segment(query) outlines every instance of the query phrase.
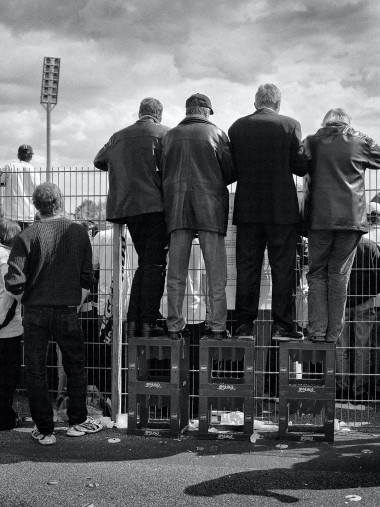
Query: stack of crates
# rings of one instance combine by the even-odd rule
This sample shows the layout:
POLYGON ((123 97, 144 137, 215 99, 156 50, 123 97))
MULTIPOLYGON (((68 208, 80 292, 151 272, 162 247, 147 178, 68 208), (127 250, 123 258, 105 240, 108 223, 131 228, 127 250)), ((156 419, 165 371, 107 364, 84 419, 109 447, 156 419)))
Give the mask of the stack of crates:
POLYGON ((280 342, 279 363, 279 437, 294 440, 334 441, 335 397, 335 344, 324 342, 319 343, 310 341, 294 342, 280 342))
POLYGON ((231 338, 221 340, 207 337, 203 337, 200 343, 199 413, 199 439, 232 440, 244 440, 249 439, 253 432, 254 416, 254 360, 255 342, 251 340, 238 340, 231 338))
POLYGON ((134 337, 129 339, 128 348, 128 434, 154 436, 173 436, 178 438, 187 429, 189 420, 189 343, 183 339, 174 340, 165 336, 148 338, 134 337))

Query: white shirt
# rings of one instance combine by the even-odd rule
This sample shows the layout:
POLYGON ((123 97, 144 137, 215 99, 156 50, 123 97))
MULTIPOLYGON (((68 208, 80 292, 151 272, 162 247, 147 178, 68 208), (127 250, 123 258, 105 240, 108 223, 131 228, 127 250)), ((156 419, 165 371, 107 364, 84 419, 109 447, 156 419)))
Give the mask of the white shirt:
POLYGON ((41 184, 41 178, 40 173, 36 172, 32 164, 24 161, 19 161, 7 164, 0 170, 0 183, 2 186, 2 197, 1 201, 4 218, 10 219, 16 221, 33 222, 36 211, 32 203, 32 195, 37 185, 41 184))
MULTIPOLYGON (((4 277, 8 270, 8 266, 7 262, 10 254, 10 250, 7 246, 0 245, 0 270, 1 274, 0 279, 0 325, 4 322, 8 311, 15 299, 5 290, 4 277)), ((18 302, 15 315, 8 325, 0 330, 0 339, 13 337, 21 335, 23 332, 21 313, 21 304, 18 302)))

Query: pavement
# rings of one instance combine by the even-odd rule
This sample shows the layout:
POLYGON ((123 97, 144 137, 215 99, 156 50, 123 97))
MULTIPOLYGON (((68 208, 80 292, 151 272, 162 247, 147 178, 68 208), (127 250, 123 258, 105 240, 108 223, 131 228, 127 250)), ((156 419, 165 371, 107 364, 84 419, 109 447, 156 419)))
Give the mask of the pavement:
POLYGON ((277 433, 256 432, 256 442, 238 441, 199 440, 196 432, 188 432, 181 439, 154 437, 133 436, 118 428, 106 429, 98 433, 78 438, 65 437, 63 425, 57 425, 57 445, 44 447, 30 437, 31 423, 15 430, 0 433, 0 507, 109 507, 134 506, 139 507, 224 506, 276 506, 284 504, 296 504, 302 506, 339 506, 360 504, 366 507, 380 507, 380 434, 353 431, 337 432, 334 443, 278 440, 277 433))

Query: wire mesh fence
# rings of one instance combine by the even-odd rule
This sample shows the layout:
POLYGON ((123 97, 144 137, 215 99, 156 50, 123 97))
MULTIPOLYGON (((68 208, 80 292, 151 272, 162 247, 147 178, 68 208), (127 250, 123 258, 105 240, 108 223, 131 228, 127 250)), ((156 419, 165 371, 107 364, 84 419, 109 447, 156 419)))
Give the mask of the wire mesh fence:
MULTIPOLYGON (((118 411, 126 414, 128 393, 127 370, 126 315, 131 284, 137 265, 137 256, 127 229, 123 226, 114 227, 105 221, 105 205, 108 188, 107 175, 93 168, 57 168, 50 172, 50 180, 58 185, 64 194, 65 215, 87 228, 93 248, 93 260, 98 282, 96 290, 91 293, 81 309, 80 317, 86 345, 86 364, 89 392, 89 404, 100 393, 105 400, 118 396, 118 411), (115 352, 115 326, 119 329, 118 351, 115 352)), ((369 308, 350 309, 347 313, 343 342, 337 343, 336 366, 336 417, 342 424, 372 430, 380 426, 380 297, 372 298, 369 308)), ((278 423, 279 371, 278 343, 271 340, 271 273, 267 255, 265 255, 262 268, 261 287, 255 356, 255 417, 267 422, 278 423)), ((195 237, 191 253, 183 313, 186 317, 190 336, 190 418, 198 418, 199 366, 199 341, 205 330, 208 310, 207 297, 207 278, 199 243, 195 237)), ((294 318, 299 329, 306 332, 307 316, 307 238, 300 236, 295 261, 295 296, 294 318)), ((233 334, 237 325, 234 304, 236 278, 235 255, 236 229, 231 223, 234 191, 231 187, 230 218, 226 242, 228 269, 227 295, 228 307, 228 329, 233 334)), ((48 353, 48 379, 52 398, 60 400, 65 392, 65 377, 59 350, 55 343, 51 341, 48 353)), ((238 354, 233 358, 215 358, 212 363, 212 377, 232 382, 241 382, 244 370, 243 360, 238 354)), ((290 366, 291 378, 317 383, 322 381, 323 363, 314 359, 294 360, 290 366)), ((308 409, 290 406, 290 417, 295 424, 323 419, 323 408, 314 406, 308 409)), ((168 368, 167 357, 153 353, 150 360, 150 375, 154 380, 166 378, 168 368)), ((168 420, 170 409, 162 403, 148 409, 151 420, 168 420)), ((227 410, 214 404, 212 410, 213 421, 222 421, 231 416, 227 410)), ((377 178, 367 181, 367 202, 377 198, 377 178)), ((25 379, 22 375, 18 399, 19 411, 28 411, 24 403, 25 379)), ((5 191, 6 186, 2 188, 1 209, 7 209, 7 200, 15 198, 15 191, 5 191)), ((376 243, 380 243, 380 232, 375 223, 370 228, 369 238, 376 243)), ((161 306, 162 320, 167 316, 167 296, 165 291, 161 306)), ((46 181, 46 172, 34 171, 39 181, 46 181)), ((23 187, 23 177, 21 173, 19 184, 23 187)))

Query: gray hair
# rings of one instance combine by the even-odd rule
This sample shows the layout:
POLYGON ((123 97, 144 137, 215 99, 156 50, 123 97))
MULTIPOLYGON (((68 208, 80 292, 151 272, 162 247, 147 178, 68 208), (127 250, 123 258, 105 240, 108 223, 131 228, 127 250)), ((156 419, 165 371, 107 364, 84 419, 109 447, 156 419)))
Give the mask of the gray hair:
POLYGON ((40 214, 41 215, 55 215, 61 212, 63 203, 62 195, 61 191, 58 186, 50 182, 46 182, 42 184, 37 186, 33 193, 32 199, 34 205, 40 214))
POLYGON ((210 115, 210 110, 208 107, 196 106, 191 106, 186 108, 186 116, 195 115, 201 115, 205 117, 208 119, 210 115))
POLYGON ((266 83, 266 84, 259 86, 258 90, 255 96, 255 104, 256 108, 265 107, 275 108, 275 109, 279 108, 281 100, 281 93, 279 89, 275 85, 270 83, 266 83))
POLYGON ((341 124, 350 125, 351 123, 351 118, 343 109, 339 108, 334 108, 336 109, 331 109, 328 111, 323 119, 322 124, 323 127, 333 124, 337 124, 337 123, 341 124))
POLYGON ((162 103, 158 100, 152 97, 148 97, 143 99, 140 104, 139 113, 139 117, 146 116, 146 115, 151 116, 159 122, 161 122, 162 117, 163 107, 162 103))

